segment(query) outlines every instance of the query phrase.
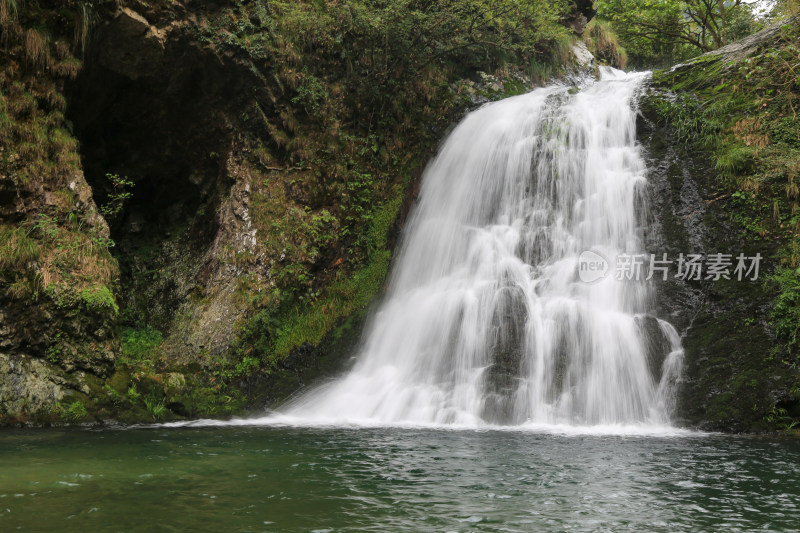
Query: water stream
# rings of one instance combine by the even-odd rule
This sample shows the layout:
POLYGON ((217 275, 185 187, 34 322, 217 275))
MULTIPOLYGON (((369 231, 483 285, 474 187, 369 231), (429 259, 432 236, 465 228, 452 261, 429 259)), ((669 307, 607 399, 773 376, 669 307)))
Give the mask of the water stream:
POLYGON ((405 230, 384 302, 369 324, 355 366, 347 374, 305 393, 264 418, 181 422, 148 427, 6 431, 0 441, 0 531, 317 531, 797 531, 800 523, 800 448, 796 440, 709 435, 672 427, 669 423, 682 357, 679 335, 671 325, 653 316, 653 286, 645 279, 616 280, 613 257, 641 252, 647 217, 646 169, 635 139, 636 100, 647 77, 603 68, 600 81, 586 81, 578 90, 556 85, 483 107, 467 116, 448 139, 424 175, 420 199, 405 230), (606 268, 580 271, 584 251, 606 268))
POLYGON ((647 217, 646 168, 636 141, 636 102, 648 73, 629 74, 602 66, 600 80, 586 80, 579 89, 556 85, 485 106, 468 115, 451 134, 425 172, 418 203, 404 231, 386 299, 369 326, 355 367, 345 376, 296 399, 280 411, 286 416, 311 421, 485 425, 555 424, 566 425, 665 424, 669 422, 682 355, 679 337, 671 325, 648 314, 652 306, 652 286, 645 278, 617 280, 613 257, 643 252, 642 233, 647 217), (606 276, 588 280, 577 271, 582 252, 606 260, 606 276))

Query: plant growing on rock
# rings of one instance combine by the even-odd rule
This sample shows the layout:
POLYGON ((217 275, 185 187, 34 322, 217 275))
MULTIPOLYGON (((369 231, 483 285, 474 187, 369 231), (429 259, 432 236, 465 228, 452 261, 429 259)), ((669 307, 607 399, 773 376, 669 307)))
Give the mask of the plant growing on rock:
POLYGON ((122 211, 126 203, 132 196, 130 189, 134 187, 135 183, 128 179, 112 173, 107 173, 106 178, 110 183, 112 190, 107 197, 107 202, 100 207, 100 212, 108 218, 114 218, 122 211))

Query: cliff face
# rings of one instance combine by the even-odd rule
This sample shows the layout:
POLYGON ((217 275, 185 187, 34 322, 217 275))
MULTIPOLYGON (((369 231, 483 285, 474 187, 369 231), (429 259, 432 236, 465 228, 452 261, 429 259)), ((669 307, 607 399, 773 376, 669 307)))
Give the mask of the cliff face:
POLYGON ((331 373, 345 361, 370 302, 380 293, 399 226, 413 201, 420 171, 448 126, 471 106, 527 90, 533 82, 511 65, 536 63, 536 83, 558 73, 570 59, 571 41, 564 26, 587 15, 545 8, 527 14, 526 35, 511 34, 494 19, 461 24, 459 11, 396 13, 357 2, 319 5, 291 2, 86 2, 63 0, 56 5, 31 1, 20 12, 3 11, 4 50, 0 122, 11 125, 0 140, 0 219, 5 243, 0 262, 0 423, 155 418, 225 414, 283 399, 314 376, 331 373), (487 40, 508 43, 504 58, 479 43, 487 40))
MULTIPOLYGON (((151 419, 223 415, 280 401, 301 387, 346 365, 369 305, 379 297, 399 229, 414 200, 422 168, 449 126, 474 105, 524 91, 558 73, 573 54, 564 24, 580 30, 592 15, 591 2, 577 1, 570 12, 535 12, 524 36, 499 34, 495 22, 473 21, 482 34, 462 34, 457 20, 368 11, 359 2, 318 5, 292 2, 93 2, 61 1, 58 8, 34 1, 13 17, 1 11, 4 44, 0 88, 0 423, 151 419), (489 38, 506 40, 514 58, 468 43, 489 38), (525 75, 511 65, 531 65, 525 75)), ((669 72, 655 73, 651 94, 642 104, 641 136, 650 160, 654 229, 647 241, 654 253, 760 253, 764 258, 759 282, 669 282, 660 286, 658 314, 676 325, 684 336, 687 364, 678 403, 683 425, 734 431, 789 427, 799 416, 796 336, 800 321, 797 238, 797 84, 790 75, 798 53, 796 21, 669 72)))
POLYGON ((92 190, 86 182, 77 147, 63 114, 67 106, 63 94, 64 84, 75 77, 81 64, 72 53, 83 35, 78 21, 48 37, 32 26, 34 18, 44 25, 65 26, 65 13, 9 12, 10 4, 3 2, 0 18, 3 52, 0 68, 0 240, 0 421, 27 417, 28 413, 49 418, 70 395, 90 393, 93 384, 111 374, 118 346, 116 328, 119 308, 114 295, 119 270, 109 251, 109 229, 94 200, 92 190))
POLYGON ((731 254, 735 266, 737 255, 761 256, 759 278, 754 281, 732 279, 680 281, 673 278, 659 285, 659 314, 680 329, 685 350, 685 367, 678 400, 679 422, 684 425, 722 431, 755 431, 790 427, 800 416, 800 382, 795 338, 797 301, 795 294, 797 279, 797 190, 792 186, 797 175, 798 147, 797 98, 800 86, 791 70, 798 57, 798 30, 797 18, 665 72, 655 72, 651 91, 642 103, 641 140, 648 153, 654 228, 647 244, 654 254, 667 253, 673 261, 681 254, 731 254))

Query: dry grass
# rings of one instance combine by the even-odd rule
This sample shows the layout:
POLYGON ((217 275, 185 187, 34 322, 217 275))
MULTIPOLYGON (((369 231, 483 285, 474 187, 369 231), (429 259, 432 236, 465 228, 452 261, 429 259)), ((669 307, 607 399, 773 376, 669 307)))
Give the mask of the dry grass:
POLYGON ((295 48, 293 44, 289 41, 281 34, 277 34, 275 38, 277 48, 282 57, 283 61, 288 65, 299 69, 302 65, 302 57, 295 48))
POLYGON ((82 62, 76 58, 72 57, 69 57, 64 60, 53 62, 51 69, 56 76, 72 79, 76 78, 82 67, 82 62))
POLYGON ((796 182, 798 175, 798 171, 800 168, 800 163, 796 162, 788 167, 787 172, 788 182, 785 188, 786 195, 788 200, 792 201, 792 213, 794 214, 797 209, 797 201, 800 196, 800 188, 796 182))
POLYGON ((73 41, 76 48, 80 49, 81 52, 84 52, 86 47, 92 20, 92 14, 91 9, 86 2, 78 2, 78 8, 75 14, 74 32, 73 41))
POLYGON ((19 0, 0 0, 0 26, 2 26, 4 30, 17 21, 19 12, 19 0))
POLYGON ((740 140, 747 146, 755 146, 759 148, 764 148, 769 144, 770 140, 768 135, 762 132, 762 125, 760 119, 753 117, 739 120, 733 127, 733 132, 739 140, 740 140))
POLYGON ((758 194, 760 192, 762 185, 760 178, 753 176, 747 176, 740 181, 740 186, 743 191, 749 192, 754 194, 758 194))
POLYGON ((20 228, 8 226, 1 226, 0 231, 0 264, 0 268, 25 268, 31 262, 37 259, 40 254, 40 250, 38 242, 29 235, 30 230, 25 228, 20 228))
POLYGON ((37 30, 32 28, 25 31, 24 40, 24 51, 26 62, 31 66, 35 68, 43 67, 48 64, 50 57, 49 43, 48 38, 37 30))
POLYGON ((110 284, 116 271, 116 262, 110 255, 106 248, 94 241, 84 230, 80 222, 68 222, 64 225, 60 225, 53 219, 41 218, 36 227, 36 232, 41 240, 39 262, 39 268, 44 286, 52 286, 72 290, 81 290, 90 286, 110 284))
POLYGON ((70 45, 66 41, 62 40, 57 40, 54 47, 56 57, 61 60, 67 59, 71 56, 71 52, 70 45))

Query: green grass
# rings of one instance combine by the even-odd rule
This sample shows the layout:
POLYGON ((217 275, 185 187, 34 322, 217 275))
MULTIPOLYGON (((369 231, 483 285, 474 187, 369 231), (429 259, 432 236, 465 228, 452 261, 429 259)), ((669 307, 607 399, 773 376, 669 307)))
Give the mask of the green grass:
POLYGON ((165 398, 160 398, 160 399, 155 396, 151 395, 144 398, 145 407, 150 414, 153 418, 153 420, 160 420, 164 418, 167 412, 165 405, 165 398))
POLYGON ((29 263, 39 258, 40 254, 40 249, 39 242, 30 236, 30 230, 23 227, 2 226, 0 229, 0 268, 23 268, 29 263))
POLYGON ((365 308, 378 293, 387 274, 391 253, 385 250, 374 253, 368 265, 354 274, 350 279, 335 282, 326 290, 323 298, 314 302, 308 310, 295 309, 287 318, 284 327, 280 329, 276 338, 269 356, 271 360, 280 360, 286 357, 292 350, 308 342, 315 346, 319 344, 327 333, 332 330, 339 320, 365 308))

